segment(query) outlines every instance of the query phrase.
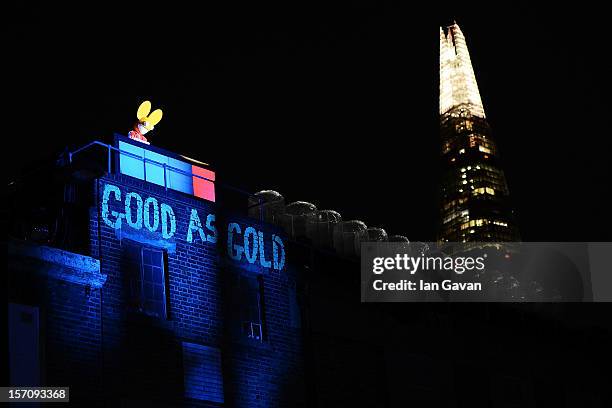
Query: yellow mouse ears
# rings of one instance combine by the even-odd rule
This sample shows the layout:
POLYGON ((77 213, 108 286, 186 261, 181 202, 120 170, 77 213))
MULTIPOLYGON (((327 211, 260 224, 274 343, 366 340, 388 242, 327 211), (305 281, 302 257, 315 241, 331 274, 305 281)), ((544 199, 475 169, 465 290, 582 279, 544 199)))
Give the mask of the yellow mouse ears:
POLYGON ((161 109, 157 109, 150 114, 151 108, 151 102, 147 100, 147 101, 142 102, 137 111, 137 117, 140 123, 142 123, 150 131, 162 118, 163 113, 161 109))

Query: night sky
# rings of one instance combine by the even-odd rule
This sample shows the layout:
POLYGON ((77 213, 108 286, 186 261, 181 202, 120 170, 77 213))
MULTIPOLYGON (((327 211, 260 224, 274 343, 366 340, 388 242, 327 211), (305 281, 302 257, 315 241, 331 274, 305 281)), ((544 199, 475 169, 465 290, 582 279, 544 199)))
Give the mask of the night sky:
POLYGON ((3 121, 10 124, 3 141, 12 140, 17 153, 9 153, 9 181, 33 163, 59 153, 65 145, 76 147, 93 139, 110 140, 113 132, 127 133, 133 123, 139 102, 146 99, 164 110, 164 118, 149 137, 153 144, 213 164, 220 182, 250 190, 275 189, 288 199, 314 202, 320 209, 336 209, 347 219, 358 219, 422 242, 435 239, 439 161, 438 100, 438 26, 456 20, 466 36, 487 116, 497 139, 524 241, 611 241, 612 231, 606 195, 610 193, 610 102, 606 88, 611 65, 600 56, 609 52, 602 11, 584 6, 579 10, 511 5, 494 9, 468 6, 422 11, 405 3, 403 7, 362 1, 332 9, 327 3, 263 8, 256 6, 191 10, 187 8, 139 9, 115 8, 107 3, 76 18, 56 7, 20 9, 6 28, 3 65, 8 66, 9 95, 3 121))

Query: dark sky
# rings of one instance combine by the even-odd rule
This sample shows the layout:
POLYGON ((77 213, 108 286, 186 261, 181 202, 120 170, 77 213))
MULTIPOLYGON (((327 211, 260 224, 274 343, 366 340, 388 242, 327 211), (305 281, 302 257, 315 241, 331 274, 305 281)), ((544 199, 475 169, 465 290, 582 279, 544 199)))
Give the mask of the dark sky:
POLYGON ((9 155, 9 179, 27 165, 69 146, 75 146, 130 130, 138 104, 146 98, 164 110, 164 117, 150 137, 154 144, 213 164, 220 181, 252 191, 275 188, 290 201, 305 200, 341 212, 345 219, 356 218, 418 241, 435 239, 439 144, 438 119, 438 26, 456 19, 466 36, 486 112, 499 145, 524 240, 579 241, 612 240, 609 204, 604 199, 610 192, 610 104, 606 88, 611 66, 601 55, 609 52, 602 10, 587 6, 561 9, 519 4, 481 8, 464 3, 459 7, 425 11, 412 7, 362 1, 332 8, 328 2, 262 8, 258 5, 195 9, 174 7, 131 9, 104 3, 73 18, 73 10, 46 8, 21 8, 6 27, 8 43, 2 65, 8 66, 9 91, 4 120, 10 127, 4 138, 13 140, 18 153, 9 155))

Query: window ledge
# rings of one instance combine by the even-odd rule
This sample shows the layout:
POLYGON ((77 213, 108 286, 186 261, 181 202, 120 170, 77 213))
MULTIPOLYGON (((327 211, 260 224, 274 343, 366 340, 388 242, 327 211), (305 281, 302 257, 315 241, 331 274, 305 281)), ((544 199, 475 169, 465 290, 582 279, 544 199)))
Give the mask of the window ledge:
POLYGON ((142 323, 159 328, 167 330, 174 330, 174 321, 149 315, 143 312, 134 309, 130 309, 128 313, 128 321, 134 323, 142 323))
POLYGON ((263 342, 242 337, 236 337, 231 340, 233 345, 239 348, 255 350, 260 351, 266 351, 273 352, 274 350, 271 344, 267 341, 263 341, 263 342))

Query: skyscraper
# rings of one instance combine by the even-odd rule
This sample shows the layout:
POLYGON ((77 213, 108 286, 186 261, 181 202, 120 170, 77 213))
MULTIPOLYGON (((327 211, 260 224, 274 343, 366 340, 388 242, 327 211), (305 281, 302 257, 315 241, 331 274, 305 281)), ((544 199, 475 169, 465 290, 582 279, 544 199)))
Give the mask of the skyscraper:
POLYGON ((440 224, 437 238, 441 242, 490 242, 517 241, 519 237, 509 200, 509 193, 505 176, 500 166, 497 146, 491 137, 491 129, 487 121, 467 46, 465 37, 456 23, 444 29, 440 27, 440 129, 442 141, 442 172, 440 212, 440 224))

